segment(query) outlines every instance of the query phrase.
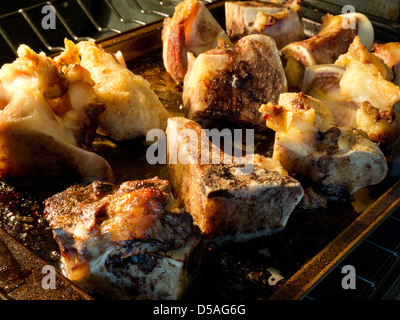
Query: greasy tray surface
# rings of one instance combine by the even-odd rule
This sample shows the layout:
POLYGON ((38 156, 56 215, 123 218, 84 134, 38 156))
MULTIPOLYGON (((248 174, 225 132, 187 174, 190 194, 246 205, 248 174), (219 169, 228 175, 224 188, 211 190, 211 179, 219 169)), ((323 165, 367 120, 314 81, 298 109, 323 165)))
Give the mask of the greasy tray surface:
MULTIPOLYGON (((246 243, 217 248, 210 247, 209 259, 204 266, 202 279, 189 293, 189 298, 240 299, 300 299, 364 238, 399 205, 400 189, 397 178, 390 176, 380 185, 366 189, 359 193, 366 206, 362 213, 355 211, 351 203, 342 203, 331 205, 326 209, 305 212, 297 210, 292 214, 284 231, 274 236, 259 239, 246 243)), ((59 254, 57 245, 46 222, 42 217, 44 199, 66 187, 43 186, 39 189, 35 188, 16 188, 3 184, 0 189, 0 227, 16 238, 24 245, 39 255, 43 261, 58 267, 59 254)), ((116 36, 108 38, 100 42, 107 49, 114 52, 120 50, 124 53, 129 69, 149 80, 164 105, 176 115, 184 115, 181 106, 181 87, 175 84, 164 69, 161 54, 161 32, 162 22, 157 22, 148 26, 116 36)), ((143 138, 119 143, 98 136, 92 149, 105 157, 113 168, 117 183, 129 180, 153 177, 168 178, 165 166, 159 165, 151 166, 145 160, 146 146, 143 138)), ((258 153, 270 155, 273 138, 271 134, 257 135, 256 148, 258 153)), ((223 1, 209 6, 212 12, 223 25, 223 1)), ((10 297, 12 292, 0 283, 0 292, 10 297)), ((33 270, 33 263, 29 262, 19 266, 25 270, 33 270)), ((75 297, 67 294, 61 298, 75 297)), ((0 240, 5 238, 0 232, 0 240)), ((82 300, 89 297, 81 295, 82 300)))

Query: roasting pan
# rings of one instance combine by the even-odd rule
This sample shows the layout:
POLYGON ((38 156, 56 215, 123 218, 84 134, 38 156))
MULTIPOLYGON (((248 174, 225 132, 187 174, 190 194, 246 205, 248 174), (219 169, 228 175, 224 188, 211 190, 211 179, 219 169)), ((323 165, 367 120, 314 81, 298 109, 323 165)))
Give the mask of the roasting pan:
MULTIPOLYGON (((294 210, 284 231, 276 235, 254 240, 247 243, 235 244, 220 247, 208 244, 208 259, 202 267, 201 277, 188 294, 187 299, 198 299, 295 300, 302 299, 369 236, 382 222, 396 211, 400 204, 399 153, 397 145, 381 145, 387 154, 390 171, 386 179, 378 185, 366 188, 354 196, 354 201, 330 204, 328 208, 310 211, 294 210)), ((81 289, 64 277, 59 262, 60 256, 57 245, 43 216, 43 200, 66 187, 48 185, 17 187, 1 182, 0 187, 0 299, 90 300, 103 298, 81 289), (42 282, 45 275, 44 266, 53 266, 57 275, 56 290, 45 289, 42 282)), ((182 87, 173 81, 163 67, 161 51, 162 45, 161 41, 162 19, 143 26, 96 41, 106 49, 113 52, 121 51, 124 55, 128 68, 146 78, 151 84, 165 106, 175 115, 184 115, 182 107, 182 87)), ((166 167, 162 165, 150 165, 145 161, 146 146, 144 138, 118 142, 98 136, 92 149, 107 159, 114 170, 116 184, 128 180, 158 177, 168 179, 166 167)), ((308 1, 302 9, 306 33, 309 37, 316 33, 322 16, 328 11, 334 14, 340 13, 340 8, 326 3, 325 10, 308 1)), ((373 20, 376 29, 376 40, 381 42, 400 41, 400 34, 397 21, 373 20)), ((270 156, 273 142, 272 136, 257 136, 256 151, 270 156)), ((207 6, 223 27, 224 25, 224 1, 217 1, 207 6)))

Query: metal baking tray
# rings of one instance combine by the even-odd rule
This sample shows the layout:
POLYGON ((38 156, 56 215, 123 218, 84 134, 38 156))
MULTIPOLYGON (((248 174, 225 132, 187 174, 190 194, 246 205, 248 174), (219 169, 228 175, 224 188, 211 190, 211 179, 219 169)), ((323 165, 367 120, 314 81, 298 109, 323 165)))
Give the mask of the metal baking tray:
MULTIPOLYGON (((364 209, 356 210, 351 201, 330 204, 328 208, 310 211, 294 210, 284 231, 278 234, 244 243, 216 247, 208 245, 208 258, 201 268, 201 281, 197 282, 188 294, 187 299, 244 299, 248 300, 269 299, 290 300, 303 298, 369 235, 376 228, 400 206, 400 188, 397 149, 395 145, 381 145, 388 157, 390 172, 385 180, 378 185, 363 189, 354 197, 364 204, 364 209)), ((51 265, 60 271, 58 247, 43 216, 43 200, 66 187, 49 185, 22 187, 11 186, 3 182, 0 186, 0 252, 7 252, 0 257, 0 265, 10 266, 0 270, 0 299, 90 299, 101 298, 80 289, 57 271, 58 289, 44 292, 40 282, 44 275, 41 271, 42 266, 51 265)), ((144 26, 102 39, 97 42, 111 52, 121 51, 126 59, 128 68, 148 80, 164 105, 175 115, 185 115, 182 106, 182 87, 174 82, 166 72, 162 60, 162 45, 161 41, 162 19, 144 26)), ((169 179, 165 165, 149 165, 145 159, 146 147, 144 138, 118 142, 98 136, 93 146, 93 150, 107 159, 114 170, 116 182, 154 177, 169 179)), ((323 11, 304 6, 304 24, 308 35, 314 34, 318 27, 323 11)), ((256 152, 270 156, 273 142, 273 135, 257 135, 256 152)), ((224 0, 207 5, 215 17, 224 26, 224 0)), ((397 34, 395 29, 390 35, 396 39, 397 34)))

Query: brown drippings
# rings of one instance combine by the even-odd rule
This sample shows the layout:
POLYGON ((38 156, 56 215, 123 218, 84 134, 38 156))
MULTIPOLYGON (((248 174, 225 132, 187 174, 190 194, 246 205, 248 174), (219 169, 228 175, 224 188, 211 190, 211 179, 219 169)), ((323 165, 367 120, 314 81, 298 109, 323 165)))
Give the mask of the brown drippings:
POLYGON ((0 240, 0 288, 3 292, 7 293, 18 287, 24 283, 24 274, 15 258, 12 255, 5 244, 0 240))

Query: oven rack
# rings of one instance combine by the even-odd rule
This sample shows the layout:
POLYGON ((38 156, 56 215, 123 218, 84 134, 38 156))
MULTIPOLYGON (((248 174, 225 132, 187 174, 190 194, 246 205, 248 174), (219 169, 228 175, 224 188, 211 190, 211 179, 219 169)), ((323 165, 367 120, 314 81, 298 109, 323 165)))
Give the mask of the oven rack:
MULTIPOLYGON (((9 12, 4 6, 0 12, 0 45, 3 49, 0 64, 13 61, 17 54, 18 46, 23 43, 29 45, 34 51, 43 51, 47 54, 53 54, 62 51, 64 38, 68 38, 74 41, 91 40, 96 40, 131 29, 139 27, 172 15, 175 7, 181 1, 175 0, 158 1, 154 0, 130 0, 126 1, 110 0, 93 1, 89 0, 55 0, 36 3, 32 0, 26 0, 24 4, 35 3, 29 6, 19 7, 11 7, 9 12), (54 7, 55 19, 55 29, 46 29, 42 27, 42 21, 50 11, 42 10, 47 5, 54 7)), ((212 3, 216 0, 201 0, 206 3, 212 3)), ((19 5, 17 0, 15 6, 19 5)))

